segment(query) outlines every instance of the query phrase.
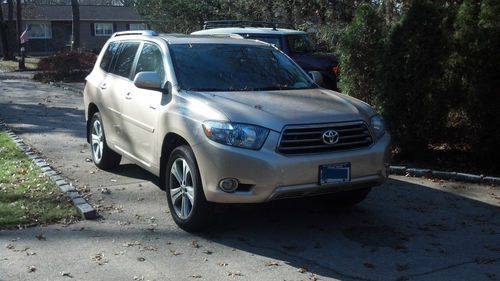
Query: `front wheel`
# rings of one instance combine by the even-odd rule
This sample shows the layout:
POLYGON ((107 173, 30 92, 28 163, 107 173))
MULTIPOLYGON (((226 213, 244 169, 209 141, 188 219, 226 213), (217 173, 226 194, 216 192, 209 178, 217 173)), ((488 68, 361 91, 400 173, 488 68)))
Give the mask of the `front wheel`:
POLYGON ((187 231, 196 231, 201 229, 209 224, 211 219, 211 208, 204 195, 201 179, 193 152, 189 146, 183 145, 173 150, 169 158, 165 173, 167 200, 171 214, 176 224, 181 228, 187 231))

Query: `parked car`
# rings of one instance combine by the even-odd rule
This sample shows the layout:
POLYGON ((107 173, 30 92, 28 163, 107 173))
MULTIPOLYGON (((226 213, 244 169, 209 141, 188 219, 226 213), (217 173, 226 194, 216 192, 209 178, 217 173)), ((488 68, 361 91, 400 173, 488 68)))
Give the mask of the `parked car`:
POLYGON ((321 53, 316 51, 309 37, 308 33, 288 28, 279 28, 280 25, 287 26, 286 24, 269 22, 257 21, 223 20, 221 21, 206 21, 204 25, 204 30, 193 32, 192 35, 214 35, 237 34, 247 39, 253 39, 263 41, 272 44, 289 56, 300 66, 306 71, 317 71, 321 73, 323 78, 321 86, 333 90, 338 91, 337 80, 340 69, 338 60, 336 56, 332 54, 321 53))
MULTIPOLYGON (((85 80, 84 99, 88 139, 94 164, 103 170, 118 167, 122 156, 160 177, 160 186, 166 190, 168 204, 174 221, 185 230, 197 230, 208 224, 214 203, 255 203, 288 198, 327 194, 341 192, 346 204, 356 204, 364 199, 372 187, 386 181, 390 154, 390 136, 386 131, 381 117, 367 104, 351 97, 321 88, 292 60, 280 51, 266 43, 252 40, 206 36, 158 35, 151 31, 128 31, 114 34, 105 45, 98 58, 95 67, 85 80)), ((320 74, 312 72, 312 77, 318 78, 320 74)))

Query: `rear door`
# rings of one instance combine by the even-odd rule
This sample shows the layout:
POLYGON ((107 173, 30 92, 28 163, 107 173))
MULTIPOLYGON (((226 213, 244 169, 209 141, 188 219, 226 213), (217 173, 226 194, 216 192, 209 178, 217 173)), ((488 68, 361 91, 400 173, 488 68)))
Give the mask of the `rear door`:
POLYGON ((132 91, 133 83, 131 79, 132 72, 132 67, 135 61, 137 52, 141 42, 127 41, 122 41, 110 67, 110 72, 105 82, 102 86, 103 90, 108 92, 109 100, 106 101, 107 108, 112 116, 116 119, 110 132, 107 132, 107 135, 112 135, 114 140, 114 148, 118 150, 123 154, 127 154, 128 150, 129 136, 124 133, 123 125, 124 123, 123 106, 124 102, 128 97, 132 91))
MULTIPOLYGON (((156 154, 156 137, 158 122, 158 117, 162 100, 162 92, 137 88, 132 84, 128 95, 123 104, 123 113, 124 129, 128 137, 130 152, 145 166, 149 168, 157 166, 155 161, 159 158, 156 154)), ((145 42, 142 47, 139 53, 135 69, 132 76, 135 77, 138 73, 147 71, 157 72, 162 79, 162 85, 166 79, 164 63, 164 57, 160 47, 153 43, 145 42)))

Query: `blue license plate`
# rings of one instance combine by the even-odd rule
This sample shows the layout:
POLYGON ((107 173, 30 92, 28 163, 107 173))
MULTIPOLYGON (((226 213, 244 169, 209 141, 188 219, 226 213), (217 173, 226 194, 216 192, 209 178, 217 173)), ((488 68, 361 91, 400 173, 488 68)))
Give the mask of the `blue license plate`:
POLYGON ((351 167, 350 163, 340 163, 336 164, 323 165, 319 167, 319 185, 332 184, 339 183, 350 182, 351 178, 351 167))

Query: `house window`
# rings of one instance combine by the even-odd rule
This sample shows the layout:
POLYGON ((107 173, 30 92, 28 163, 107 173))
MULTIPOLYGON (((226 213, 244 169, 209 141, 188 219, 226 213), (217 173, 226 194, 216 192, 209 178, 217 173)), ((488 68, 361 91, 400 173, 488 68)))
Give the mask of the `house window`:
POLYGON ((51 39, 52 37, 51 23, 49 22, 28 22, 25 24, 24 31, 28 25, 32 28, 28 31, 29 37, 29 39, 51 39))
POLYGON ((130 24, 129 25, 129 30, 147 30, 148 28, 146 24, 142 23, 132 23, 130 24))
POLYGON ((95 36, 111 36, 113 33, 113 24, 111 23, 96 23, 94 24, 95 32, 95 36))

